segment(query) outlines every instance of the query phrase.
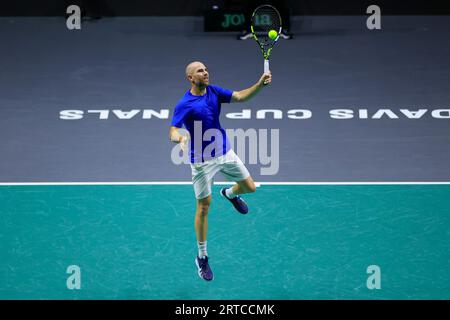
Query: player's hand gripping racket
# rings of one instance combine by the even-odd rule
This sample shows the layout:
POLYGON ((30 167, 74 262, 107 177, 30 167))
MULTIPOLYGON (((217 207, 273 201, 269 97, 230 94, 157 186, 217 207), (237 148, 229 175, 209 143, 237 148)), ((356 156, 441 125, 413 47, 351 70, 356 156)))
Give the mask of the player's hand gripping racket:
POLYGON ((251 20, 251 31, 254 38, 260 47, 264 57, 264 73, 270 73, 269 62, 269 58, 274 45, 278 41, 282 28, 282 22, 281 17, 277 9, 270 5, 261 5, 254 10, 251 20))

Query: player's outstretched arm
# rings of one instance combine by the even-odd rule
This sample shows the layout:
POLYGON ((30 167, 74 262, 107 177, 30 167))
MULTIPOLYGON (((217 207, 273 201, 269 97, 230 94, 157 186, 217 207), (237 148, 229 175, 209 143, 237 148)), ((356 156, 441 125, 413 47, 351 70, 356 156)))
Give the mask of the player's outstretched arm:
POLYGON ((257 94, 262 87, 270 83, 272 78, 270 71, 269 73, 264 73, 256 84, 246 89, 239 91, 234 91, 232 97, 231 102, 243 102, 247 101, 257 94))

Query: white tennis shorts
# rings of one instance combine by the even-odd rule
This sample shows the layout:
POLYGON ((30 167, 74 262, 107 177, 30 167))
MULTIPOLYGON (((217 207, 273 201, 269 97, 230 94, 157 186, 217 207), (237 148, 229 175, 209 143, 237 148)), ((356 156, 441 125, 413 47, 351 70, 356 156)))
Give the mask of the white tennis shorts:
POLYGON ((215 174, 220 171, 227 180, 236 182, 244 180, 250 176, 249 172, 241 160, 231 148, 226 154, 202 163, 191 163, 193 185, 196 199, 202 199, 208 197, 211 193, 215 174))

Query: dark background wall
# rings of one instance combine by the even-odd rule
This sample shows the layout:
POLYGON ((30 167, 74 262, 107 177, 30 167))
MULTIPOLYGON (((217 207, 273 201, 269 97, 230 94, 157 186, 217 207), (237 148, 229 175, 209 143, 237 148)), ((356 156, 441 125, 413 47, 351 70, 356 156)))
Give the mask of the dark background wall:
MULTIPOLYGON (((77 4, 95 11, 100 11, 102 15, 131 16, 199 16, 203 14, 204 10, 216 5, 224 9, 228 7, 239 7, 249 1, 242 0, 127 0, 58 0, 19 0, 13 1, 2 1, 0 8, 0 16, 53 16, 64 15, 65 9, 69 4, 77 4)), ((372 4, 380 5, 383 14, 392 15, 445 15, 450 14, 450 2, 439 0, 362 0, 286 0, 280 2, 287 2, 292 15, 359 15, 364 14, 367 7, 372 4)))

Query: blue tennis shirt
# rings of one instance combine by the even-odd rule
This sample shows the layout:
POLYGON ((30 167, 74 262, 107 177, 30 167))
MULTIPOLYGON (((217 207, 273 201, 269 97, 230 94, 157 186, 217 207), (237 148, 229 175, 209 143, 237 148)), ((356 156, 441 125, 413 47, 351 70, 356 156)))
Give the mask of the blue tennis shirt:
POLYGON ((206 89, 206 93, 202 96, 194 96, 189 89, 175 107, 171 125, 180 128, 185 127, 190 135, 190 153, 191 163, 203 162, 227 153, 230 147, 225 130, 221 127, 219 119, 221 108, 221 103, 230 103, 233 91, 221 88, 217 86, 209 85, 206 89))

